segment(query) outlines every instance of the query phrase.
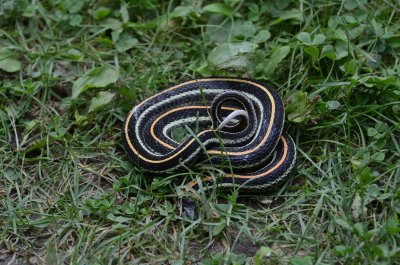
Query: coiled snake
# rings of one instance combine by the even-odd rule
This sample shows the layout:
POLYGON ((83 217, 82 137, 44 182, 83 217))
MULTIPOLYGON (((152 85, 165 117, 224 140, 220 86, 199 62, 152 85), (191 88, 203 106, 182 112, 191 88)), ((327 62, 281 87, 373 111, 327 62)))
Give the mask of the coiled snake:
MULTIPOLYGON (((282 100, 276 92, 266 84, 252 80, 232 78, 206 78, 184 82, 171 87, 143 101, 131 110, 123 126, 122 133, 122 138, 126 151, 131 159, 139 166, 149 171, 156 172, 167 172, 181 169, 186 166, 205 162, 217 167, 224 167, 229 169, 222 177, 217 179, 210 177, 203 178, 204 187, 209 187, 215 182, 220 187, 227 188, 235 186, 246 192, 258 192, 271 189, 285 181, 294 166, 296 158, 295 146, 291 137, 283 131, 284 121, 284 108, 282 100), (172 137, 172 132, 177 128, 182 126, 202 128, 198 131, 191 133, 180 143, 172 137)), ((199 183, 195 179, 187 185, 197 190, 199 183)))

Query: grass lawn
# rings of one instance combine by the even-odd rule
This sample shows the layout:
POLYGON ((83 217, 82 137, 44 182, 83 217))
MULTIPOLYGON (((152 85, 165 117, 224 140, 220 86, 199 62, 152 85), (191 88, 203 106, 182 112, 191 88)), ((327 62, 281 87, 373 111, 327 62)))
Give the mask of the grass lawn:
POLYGON ((400 264, 400 2, 396 0, 299 0, 279 0, 263 1, 225 0, 218 3, 200 0, 165 1, 148 0, 112 1, 76 0, 31 1, 25 0, 0 0, 0 264, 285 264, 300 265, 323 264, 400 264), (298 157, 296 167, 289 181, 279 190, 260 196, 240 196, 220 193, 216 189, 209 195, 189 193, 183 189, 185 183, 202 176, 217 173, 213 168, 194 168, 168 176, 143 172, 129 161, 121 142, 121 126, 130 109, 137 103, 174 83, 206 76, 227 76, 260 79, 273 85, 284 100, 286 108, 286 129, 296 141, 298 157), (183 214, 182 199, 185 195, 191 197, 197 205, 199 217, 192 219, 183 214))

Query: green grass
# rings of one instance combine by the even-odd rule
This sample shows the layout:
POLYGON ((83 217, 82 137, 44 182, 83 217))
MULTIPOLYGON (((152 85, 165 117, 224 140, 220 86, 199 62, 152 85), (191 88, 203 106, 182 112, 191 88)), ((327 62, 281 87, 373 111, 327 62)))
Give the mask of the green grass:
POLYGON ((394 0, 310 1, 260 1, 226 0, 222 4, 200 1, 73 1, 30 1, 1 0, 0 5, 0 263, 19 264, 163 264, 247 264, 400 264, 400 23, 400 3, 394 0), (217 174, 215 169, 192 169, 166 177, 142 172, 129 161, 121 145, 120 133, 122 122, 133 105, 173 83, 203 76, 224 76, 247 77, 263 80, 274 85, 286 103, 286 126, 298 146, 298 162, 291 179, 278 191, 260 196, 239 196, 235 194, 192 194, 182 189, 185 183, 204 174, 217 174), (192 220, 183 214, 181 201, 185 195, 191 197, 199 207, 198 218, 192 220))

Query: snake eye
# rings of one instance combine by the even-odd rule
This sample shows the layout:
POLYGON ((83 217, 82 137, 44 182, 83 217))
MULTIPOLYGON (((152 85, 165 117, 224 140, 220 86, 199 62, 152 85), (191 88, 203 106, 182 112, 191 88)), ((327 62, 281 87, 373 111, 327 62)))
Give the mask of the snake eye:
POLYGON ((244 95, 239 92, 233 91, 229 91, 218 95, 212 102, 210 112, 214 130, 215 129, 231 132, 238 132, 242 131, 246 128, 252 123, 250 120, 250 115, 253 115, 254 109, 252 102, 244 95))

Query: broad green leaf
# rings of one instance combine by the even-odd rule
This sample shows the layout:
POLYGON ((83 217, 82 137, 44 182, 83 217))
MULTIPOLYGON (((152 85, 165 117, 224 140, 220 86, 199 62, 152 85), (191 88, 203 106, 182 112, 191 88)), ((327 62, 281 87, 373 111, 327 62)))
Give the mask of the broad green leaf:
POLYGON ((106 91, 103 91, 99 92, 98 96, 94 98, 92 98, 89 108, 88 113, 97 111, 101 109, 112 101, 115 95, 115 94, 106 91))
POLYGON ((116 19, 112 18, 108 18, 101 23, 99 24, 106 29, 112 29, 111 36, 113 43, 115 43, 118 41, 119 37, 123 30, 123 23, 120 21, 116 19))
POLYGON ((385 133, 384 134, 390 130, 389 125, 383 122, 378 122, 377 124, 376 122, 376 126, 375 124, 377 130, 381 133, 385 133))
POLYGON ((343 228, 347 230, 351 230, 352 228, 350 224, 349 225, 348 221, 343 218, 339 217, 338 216, 335 220, 336 224, 337 224, 343 228))
POLYGON ((279 64, 288 54, 290 50, 290 47, 288 46, 282 46, 275 49, 270 58, 268 60, 264 68, 264 72, 266 76, 272 76, 276 68, 279 64))
POLYGON ((258 45, 253 43, 247 42, 241 42, 239 43, 224 43, 219 45, 210 52, 207 59, 210 69, 219 69, 234 68, 241 69, 247 67, 249 63, 249 56, 254 52, 258 45))
POLYGON ((38 6, 36 5, 30 4, 29 6, 28 4, 24 11, 22 15, 22 16, 31 18, 32 17, 35 15, 36 11, 38 8, 38 6))
POLYGON ((353 59, 347 62, 340 67, 342 71, 343 71, 348 74, 353 75, 355 74, 358 68, 358 61, 353 59))
POLYGON ((331 30, 335 30, 339 24, 340 22, 340 18, 337 16, 331 16, 328 21, 328 26, 331 30))
POLYGON ((340 50, 336 52, 336 59, 338 60, 343 58, 347 56, 348 54, 349 53, 345 50, 340 50))
POLYGON ((99 7, 99 8, 95 10, 93 14, 94 18, 98 20, 102 19, 106 17, 110 14, 111 10, 110 8, 104 7, 99 7))
POLYGON ((226 226, 226 222, 223 222, 218 224, 214 226, 213 225, 212 234, 215 236, 222 232, 226 226))
POLYGON ((340 102, 337 101, 337 100, 334 100, 326 102, 327 108, 330 110, 334 110, 340 108, 341 106, 340 102))
POLYGON ((312 45, 312 43, 310 35, 308 32, 302 32, 298 34, 296 38, 302 42, 303 44, 308 45, 312 45))
POLYGON ((260 15, 261 11, 260 13, 260 8, 257 4, 253 3, 249 5, 249 19, 254 22, 258 21, 259 20, 261 13, 260 15))
POLYGON ((372 153, 371 160, 379 162, 381 162, 385 159, 385 155, 386 156, 384 152, 377 152, 373 154, 372 153))
POLYGON ((336 38, 344 41, 347 42, 348 40, 346 32, 343 29, 339 28, 335 30, 334 33, 334 34, 336 38))
POLYGON ((376 129, 372 127, 369 127, 367 130, 367 134, 370 138, 371 137, 378 139, 382 138, 386 135, 385 134, 381 133, 378 133, 380 132, 376 129))
POLYGON ((21 68, 21 63, 17 58, 16 54, 12 51, 8 49, 2 48, 4 49, 0 49, 0 69, 2 70, 10 73, 19 71, 21 68))
POLYGON ((76 14, 72 16, 71 16, 70 20, 69 25, 74 26, 81 26, 82 20, 83 20, 82 16, 81 16, 77 14, 76 14))
POLYGON ((129 13, 128 8, 129 4, 125 3, 123 5, 122 3, 120 9, 121 17, 124 23, 130 22, 129 21, 129 13))
POLYGON ((308 47, 304 48, 304 51, 308 54, 314 59, 318 59, 319 57, 319 51, 317 47, 311 46, 312 47, 308 47))
POLYGON ((381 245, 376 245, 374 248, 374 253, 380 257, 382 258, 386 258, 390 257, 388 246, 383 244, 379 244, 381 245))
POLYGON ((199 14, 199 10, 191 6, 177 6, 169 16, 171 18, 176 18, 180 17, 182 18, 190 16, 193 17, 197 17, 199 14))
POLYGON ((207 76, 211 76, 212 75, 212 71, 209 69, 208 64, 207 62, 203 62, 195 69, 193 69, 201 75, 205 77, 207 76))
POLYGON ((123 26, 122 22, 116 19, 112 18, 108 18, 100 24, 103 28, 107 29, 118 30, 122 30, 122 26, 123 26))
POLYGON ((324 42, 326 38, 324 34, 316 34, 313 40, 311 40, 311 37, 309 33, 307 32, 301 32, 295 37, 302 42, 302 44, 310 46, 312 45, 316 46, 324 43, 324 42))
POLYGON ((247 21, 241 24, 234 30, 235 32, 234 36, 235 35, 237 39, 240 39, 252 37, 256 32, 256 28, 255 27, 251 21, 247 21))
MULTIPOLYGON (((232 34, 232 29, 236 27, 237 23, 228 21, 228 22, 222 25, 219 25, 218 22, 219 20, 214 21, 210 18, 210 23, 215 23, 213 24, 209 24, 210 26, 206 28, 205 33, 205 37, 212 43, 216 43, 220 44, 222 43, 229 42, 232 34)), ((213 16, 213 20, 216 17, 220 17, 218 16, 213 16)))
MULTIPOLYGON (((354 230, 358 236, 363 237, 365 236, 365 231, 363 223, 357 223, 353 225, 354 230)), ((367 209, 364 205, 364 209, 363 210, 365 214, 367 210, 367 209)), ((357 195, 356 196, 357 198, 357 195)))
POLYGON ((333 252, 334 253, 339 256, 344 256, 352 251, 352 249, 342 245, 339 245, 334 247, 333 252))
POLYGON ((348 56, 349 52, 347 45, 342 44, 340 45, 336 44, 338 45, 335 45, 335 50, 336 50, 335 54, 336 56, 336 60, 339 60, 347 56, 348 56))
POLYGON ((368 186, 366 190, 366 194, 369 195, 367 196, 373 198, 368 200, 370 201, 365 202, 368 203, 377 198, 381 195, 380 189, 378 185, 374 184, 372 184, 368 186))
POLYGON ((344 4, 343 3, 344 8, 348 11, 351 11, 361 4, 361 2, 359 1, 352 0, 348 0, 343 2, 344 4))
POLYGON ((214 4, 210 4, 203 7, 203 11, 205 11, 207 12, 221 14, 229 17, 230 16, 233 14, 234 10, 230 7, 223 3, 212 3, 214 4))
POLYGON ((351 40, 356 39, 360 35, 365 32, 365 25, 362 25, 355 27, 349 30, 348 31, 349 37, 351 40))
POLYGON ((351 15, 348 15, 344 16, 344 19, 347 23, 352 24, 356 24, 359 22, 354 18, 355 17, 351 15))
POLYGON ((313 45, 319 45, 324 43, 326 38, 324 34, 316 34, 314 37, 312 44, 313 45))
MULTIPOLYGON (((356 195, 353 200, 351 207, 352 216, 355 220, 359 219, 360 216, 365 212, 365 208, 362 202, 362 200, 359 194, 357 192, 356 195)), ((354 229, 354 226, 353 227, 354 229)))
POLYGON ((79 50, 71 48, 72 49, 69 49, 65 55, 68 58, 72 60, 78 61, 82 60, 84 56, 83 55, 79 50))
POLYGON ((400 225, 399 225, 400 223, 397 219, 397 221, 393 219, 391 219, 387 222, 387 226, 386 228, 389 234, 393 235, 397 233, 400 233, 400 225))
POLYGON ((271 36, 270 32, 267 30, 263 30, 261 31, 254 37, 253 42, 256 43, 262 43, 267 41, 271 36))
POLYGON ((334 49, 332 45, 327 45, 325 46, 324 46, 321 52, 320 57, 321 58, 322 58, 326 57, 330 59, 334 59, 336 58, 336 54, 334 49))
POLYGON ((77 13, 81 10, 85 3, 85 1, 79 0, 68 0, 70 1, 65 1, 66 5, 66 10, 71 14, 77 13))
POLYGON ((395 36, 388 38, 388 42, 391 47, 394 48, 399 48, 400 46, 400 35, 396 36, 395 36))
POLYGON ((374 19, 376 18, 372 18, 371 22, 373 30, 374 30, 375 34, 377 37, 381 37, 384 33, 384 29, 383 28, 382 23, 379 22, 374 19))
POLYGON ((78 78, 74 83, 72 89, 72 94, 71 98, 74 99, 78 97, 80 93, 90 88, 101 88, 113 83, 117 81, 119 74, 116 70, 109 67, 102 67, 94 68, 85 73, 82 77, 78 78))
POLYGON ((290 95, 288 102, 289 101, 285 109, 286 115, 287 113, 288 120, 292 122, 299 123, 303 122, 307 117, 308 113, 308 109, 309 101, 307 95, 307 94, 308 93, 299 91, 290 95))
POLYGON ((272 255, 273 254, 273 250, 271 248, 264 246, 262 246, 257 252, 254 258, 255 264, 258 265, 262 265, 263 263, 263 259, 264 257, 268 257, 272 255))
POLYGON ((130 35, 125 33, 121 35, 116 44, 116 47, 119 52, 124 52, 134 47, 138 44, 138 40, 130 35))

